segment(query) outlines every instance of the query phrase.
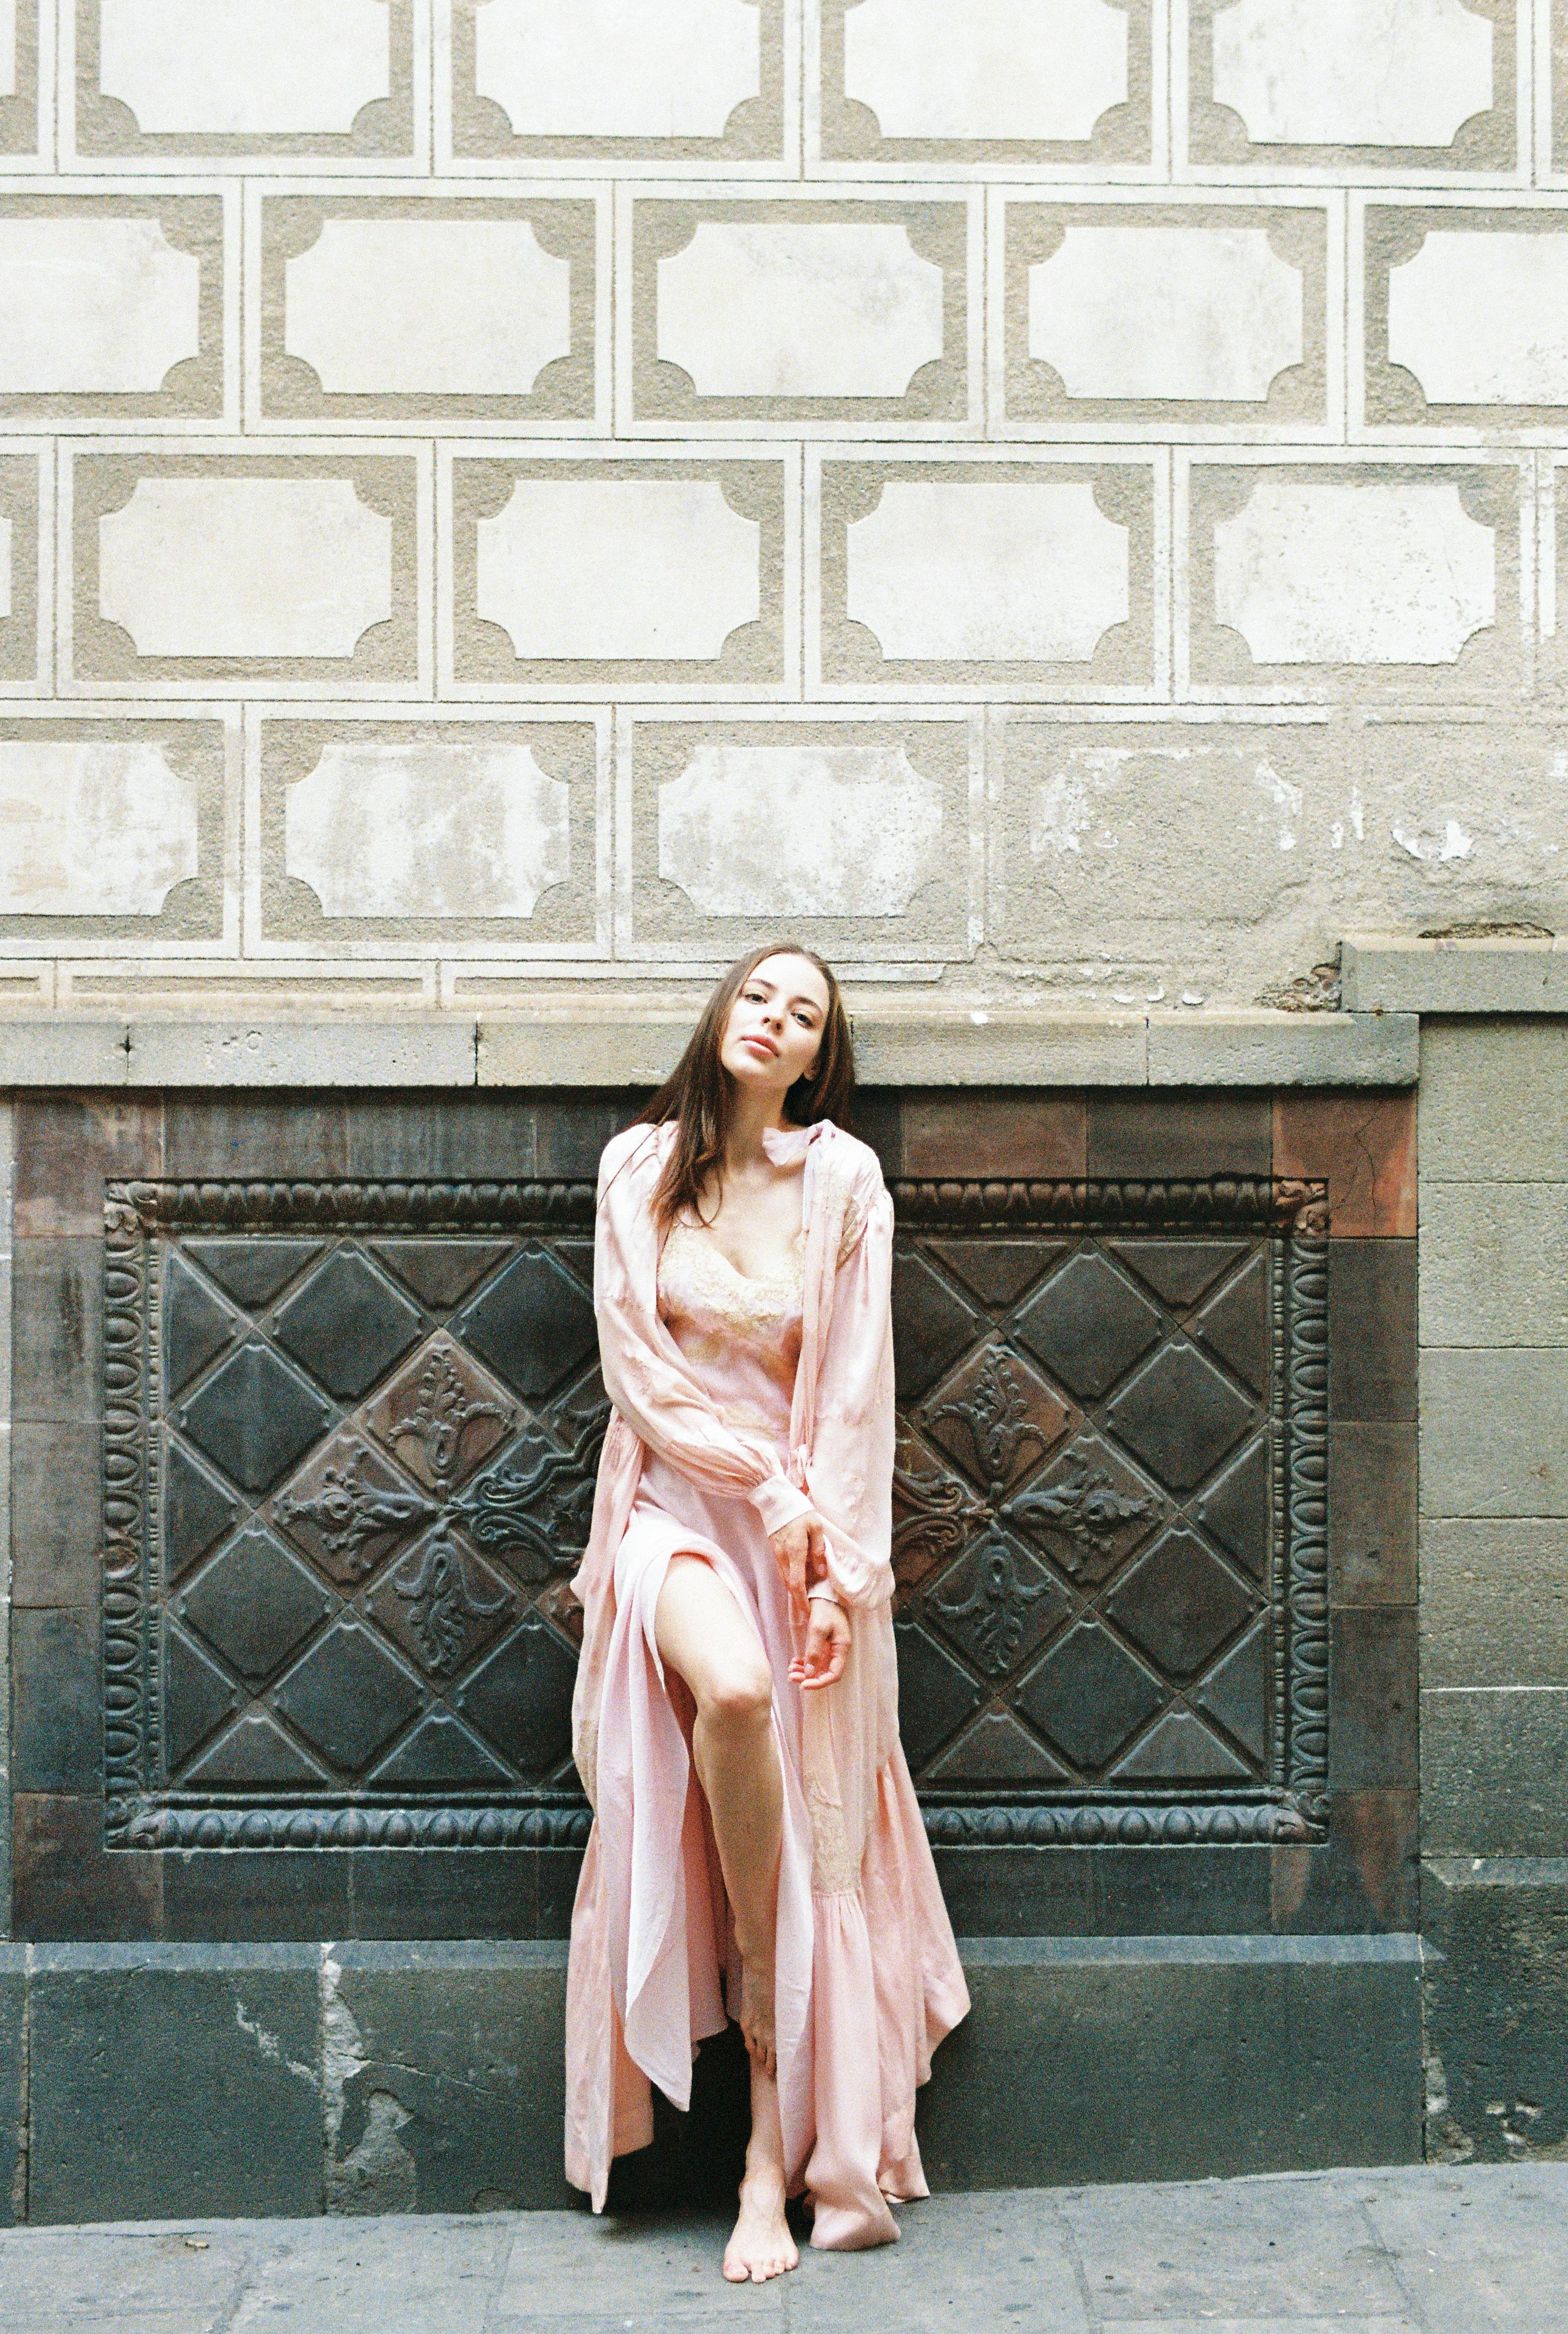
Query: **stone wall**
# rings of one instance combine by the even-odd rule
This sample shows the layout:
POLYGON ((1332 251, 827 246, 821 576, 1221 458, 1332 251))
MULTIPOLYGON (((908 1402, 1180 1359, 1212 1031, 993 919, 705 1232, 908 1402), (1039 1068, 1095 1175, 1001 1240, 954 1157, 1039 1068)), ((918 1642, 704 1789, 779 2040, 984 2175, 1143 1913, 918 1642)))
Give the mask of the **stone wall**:
POLYGON ((1446 1959, 1433 1965, 1428 2022, 1431 2146, 1442 2156, 1504 2159, 1564 2147, 1568 2114, 1561 2075, 1568 2021, 1563 1974, 1568 1933, 1568 1186, 1563 1180, 1568 1023, 1480 1019, 1425 1024, 1421 1096, 1422 1596, 1424 1928, 1446 1959))
POLYGON ((0 998, 80 1006, 172 989, 469 1007, 522 1002, 548 979, 626 983, 701 971, 782 921, 868 978, 1177 1013, 1274 993, 1332 956, 1342 931, 1562 919, 1564 662, 1555 606, 1568 346, 1553 324, 1568 286, 1568 74, 1558 0, 15 0, 0 11, 0 998))

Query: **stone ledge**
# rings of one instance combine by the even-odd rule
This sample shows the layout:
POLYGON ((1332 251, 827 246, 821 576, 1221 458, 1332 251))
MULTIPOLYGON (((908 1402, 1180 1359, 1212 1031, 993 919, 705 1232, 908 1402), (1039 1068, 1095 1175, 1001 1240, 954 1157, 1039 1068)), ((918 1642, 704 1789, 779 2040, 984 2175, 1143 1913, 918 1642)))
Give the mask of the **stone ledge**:
MULTIPOLYGON (((33 2221, 580 2207, 560 2172, 566 1952, 564 1943, 378 1943, 0 1945, 0 2169, 25 2167, 0 2196, 33 2221)), ((1241 1935, 961 1939, 974 2010, 939 2051, 918 2111, 921 2142, 933 2186, 950 2189, 1200 2176, 1419 2160, 1421 1943, 1414 1935, 1241 1935)), ((655 2146, 618 2166, 613 2201, 670 2202, 733 2181, 729 2145, 744 2132, 745 2060, 733 2029, 700 2054, 692 2119, 655 2107, 655 2146)))
MULTIPOLYGON (((593 1001, 574 1008, 477 1017, 427 1008, 393 1018, 380 1013, 134 1018, 0 1014, 0 1087, 304 1088, 630 1087, 655 1084, 672 1070, 693 1026, 695 1008, 663 1010, 593 1001)), ((866 1086, 1405 1086, 1418 1076, 1418 1021, 1406 1014, 1294 1015, 1260 1010, 1163 1015, 1024 1013, 955 1004, 941 1012, 857 1011, 854 1019, 859 1075, 866 1086)))
POLYGON ((1344 940, 1341 954, 1342 998, 1348 1014, 1375 1013, 1476 1016, 1568 1013, 1568 939, 1423 939, 1369 934, 1344 940))

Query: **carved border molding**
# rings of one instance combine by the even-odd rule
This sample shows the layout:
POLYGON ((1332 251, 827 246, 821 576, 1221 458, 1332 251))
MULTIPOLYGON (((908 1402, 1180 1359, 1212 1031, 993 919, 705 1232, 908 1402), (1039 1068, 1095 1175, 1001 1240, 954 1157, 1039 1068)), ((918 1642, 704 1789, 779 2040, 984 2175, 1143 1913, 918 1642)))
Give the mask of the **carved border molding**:
MULTIPOLYGON (((398 1806, 325 1796, 310 1805, 185 1805, 157 1789, 160 1749, 156 1637, 162 1592, 158 1446, 160 1326, 152 1242, 178 1232, 505 1233, 592 1229, 595 1187, 586 1181, 120 1181, 105 1187, 104 1518, 103 1690, 107 1846, 119 1848, 576 1847, 587 1837, 586 1804, 561 1789, 467 1794, 398 1806)), ((1039 1791, 925 1805, 926 1831, 935 1845, 963 1847, 1231 1844, 1321 1838, 1326 1831, 1328 1715, 1327 1372, 1328 1206, 1325 1184, 1239 1178, 1206 1181, 895 1181, 891 1186, 901 1229, 924 1234, 985 1230, 1245 1232, 1274 1240, 1273 1398, 1275 1676, 1283 1688, 1271 1783, 1250 1791, 1143 1789, 1136 1798, 1039 1791)))

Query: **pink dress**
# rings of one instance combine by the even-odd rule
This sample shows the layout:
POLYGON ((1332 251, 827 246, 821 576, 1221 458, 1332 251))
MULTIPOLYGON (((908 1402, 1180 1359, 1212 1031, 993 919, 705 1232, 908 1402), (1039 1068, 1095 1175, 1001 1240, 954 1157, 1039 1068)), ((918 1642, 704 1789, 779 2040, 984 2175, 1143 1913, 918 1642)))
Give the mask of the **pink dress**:
POLYGON ((701 1230, 678 1226, 660 1250, 650 1204, 673 1129, 634 1127, 608 1144, 601 1164, 595 1287, 604 1373, 613 1403, 589 1545, 574 1586, 586 1609, 585 1644, 575 1708, 575 1751, 596 1814, 574 1911, 567 2007, 566 2175, 602 2208, 611 2158, 652 2139, 651 2083, 685 2109, 696 2043, 722 2028, 738 1981, 727 1902, 704 1799, 690 1758, 689 1696, 668 1690, 654 1640, 654 1606, 673 1554, 703 1556, 753 1621, 775 1675, 774 1723, 786 1787, 777 1934, 776 2011, 780 2108, 790 2189, 814 2200, 813 2244, 853 2249, 897 2236, 888 2201, 926 2194, 914 2129, 915 2095, 936 2043, 968 2010, 968 1996, 897 1732, 889 1551, 893 1415, 890 1308, 892 1211, 873 1153, 824 1122, 765 1139, 771 1157, 805 1163, 804 1220, 794 1268, 763 1282, 739 1274, 701 1230), (833 1592, 849 1610, 854 1641, 843 1677, 806 1695, 787 1676, 795 1644, 789 1607, 767 1534, 810 1506, 824 1517, 833 1592))

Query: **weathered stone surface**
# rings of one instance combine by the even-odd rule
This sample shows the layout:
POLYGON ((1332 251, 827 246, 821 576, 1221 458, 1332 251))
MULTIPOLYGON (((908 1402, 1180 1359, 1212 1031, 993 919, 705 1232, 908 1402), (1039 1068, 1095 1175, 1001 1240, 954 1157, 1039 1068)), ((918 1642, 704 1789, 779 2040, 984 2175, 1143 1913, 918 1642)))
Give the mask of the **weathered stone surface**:
POLYGON ((1568 1685, 1475 1690, 1447 1688, 1423 1693, 1421 1717, 1423 1846, 1428 1854, 1489 1857, 1568 1855, 1568 1685))
POLYGON ((1568 1344, 1568 1182, 1427 1181, 1422 1186, 1420 1312, 1423 1342, 1445 1347, 1561 1347, 1568 1344))
POLYGON ((1422 1031, 1419 1169, 1424 1181, 1505 1181, 1550 1182, 1562 1177, 1568 1153, 1568 1019, 1544 1018, 1428 1021, 1422 1031))
POLYGON ((558 1944, 344 1945, 328 1958, 327 1992, 327 2209, 364 2213, 558 2208, 573 2200, 560 2165, 564 2082, 565 1953, 558 1944))
POLYGON ((1185 2177, 1200 2164, 1209 2172, 1284 2170, 1324 2164, 1409 2162, 1419 2159, 1419 1949, 1413 1937, 1282 1940, 1238 1935, 1228 1938, 970 1942, 965 1954, 974 2011, 938 2052, 921 2110, 922 2153, 934 2187, 1185 2177))
POLYGON ((0 2227, 22 2217, 25 2210, 24 2171, 19 2179, 25 2113, 24 2037, 26 1980, 26 1948, 0 1943, 0 2227))
POLYGON ((1482 1350, 1428 1348, 1420 1358, 1420 1414, 1422 1435, 1421 1506, 1424 1516, 1546 1517, 1568 1514, 1568 1352, 1549 1349, 1482 1350))
POLYGON ((1420 1526, 1422 1680, 1428 1687, 1554 1686, 1568 1677, 1568 1522, 1555 1519, 1486 1519, 1427 1518, 1420 1526))
POLYGON ((38 2222, 167 2217, 193 2210, 239 2215, 315 2213, 321 2204, 322 2129, 315 1954, 298 1947, 103 1947, 38 1946, 30 1983, 28 2217, 38 2222))
POLYGON ((1431 1950, 1426 1981, 1428 2072, 1427 2151, 1429 2161, 1520 2163, 1537 2156, 1561 2159, 1568 2148, 1568 1859, 1544 1857, 1439 1858, 1427 1862, 1422 1883, 1423 1933, 1431 1950))

